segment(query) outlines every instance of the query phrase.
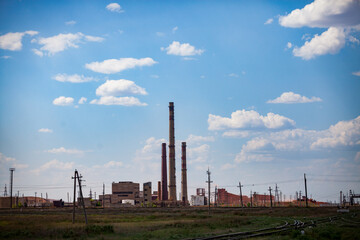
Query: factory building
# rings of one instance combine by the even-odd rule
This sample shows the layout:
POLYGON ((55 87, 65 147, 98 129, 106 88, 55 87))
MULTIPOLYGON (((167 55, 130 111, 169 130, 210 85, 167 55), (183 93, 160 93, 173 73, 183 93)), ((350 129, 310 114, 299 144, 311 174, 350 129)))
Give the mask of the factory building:
POLYGON ((140 199, 139 183, 134 183, 130 181, 122 181, 124 182, 119 182, 117 183, 113 182, 112 185, 112 194, 106 194, 105 196, 101 195, 99 197, 100 201, 104 199, 104 206, 109 207, 107 206, 111 206, 132 202, 136 205, 141 203, 140 202, 141 198, 140 199), (133 201, 128 201, 131 200, 133 201))
POLYGON ((151 182, 147 182, 143 184, 143 201, 144 205, 146 205, 152 203, 152 191, 151 182))

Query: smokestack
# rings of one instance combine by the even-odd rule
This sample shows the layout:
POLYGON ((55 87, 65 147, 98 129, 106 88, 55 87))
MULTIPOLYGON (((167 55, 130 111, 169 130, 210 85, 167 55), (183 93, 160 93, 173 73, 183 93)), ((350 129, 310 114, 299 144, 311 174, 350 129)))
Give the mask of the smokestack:
POLYGON ((181 188, 181 199, 184 205, 186 205, 188 201, 187 194, 187 177, 186 160, 186 142, 182 142, 182 158, 181 156, 182 162, 182 171, 181 188))
POLYGON ((161 187, 161 199, 159 200, 168 200, 167 180, 167 165, 166 148, 166 143, 162 143, 162 170, 161 187))
POLYGON ((175 201, 177 200, 176 193, 176 178, 175 153, 175 143, 174 122, 174 104, 173 102, 169 102, 169 200, 171 201, 175 201))

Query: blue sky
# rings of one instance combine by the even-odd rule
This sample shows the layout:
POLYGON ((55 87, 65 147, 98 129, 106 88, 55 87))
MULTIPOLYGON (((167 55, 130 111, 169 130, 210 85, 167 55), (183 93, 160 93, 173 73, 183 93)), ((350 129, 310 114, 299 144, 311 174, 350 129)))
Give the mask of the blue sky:
POLYGON ((15 167, 15 191, 29 195, 47 192, 51 198, 66 198, 66 193, 71 191, 71 176, 76 167, 87 181, 85 191, 101 192, 104 181, 108 193, 112 181, 152 182, 155 189, 160 178, 161 142, 168 142, 168 102, 173 101, 175 105, 175 126, 178 193, 180 189, 180 141, 188 141, 188 173, 189 195, 195 193, 195 187, 205 187, 206 169, 210 167, 215 184, 236 193, 238 180, 246 185, 245 193, 252 191, 263 193, 278 181, 280 189, 288 198, 297 191, 304 191, 302 176, 308 174, 309 194, 319 200, 337 200, 339 191, 354 190, 359 193, 360 149, 360 51, 359 44, 360 33, 359 0, 335 1, 316 0, 312 1, 102 1, 1 1, 0 13, 0 182, 1 190, 9 181, 9 167, 15 167))

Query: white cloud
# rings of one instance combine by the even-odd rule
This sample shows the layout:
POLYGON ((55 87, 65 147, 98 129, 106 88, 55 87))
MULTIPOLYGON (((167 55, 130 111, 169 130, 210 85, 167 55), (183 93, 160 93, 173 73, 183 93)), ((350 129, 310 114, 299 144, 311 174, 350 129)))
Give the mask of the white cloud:
POLYGON ((228 74, 229 78, 230 77, 238 78, 239 76, 240 75, 233 73, 228 74))
POLYGON ((119 167, 123 166, 123 163, 119 161, 118 162, 116 161, 111 161, 105 164, 104 165, 105 168, 108 168, 119 167))
POLYGON ((46 152, 55 154, 59 154, 63 153, 68 154, 84 154, 84 151, 76 149, 67 149, 63 147, 59 147, 61 148, 55 148, 48 150, 44 151, 46 152))
POLYGON ((53 104, 55 105, 64 106, 68 106, 73 104, 74 100, 72 97, 67 97, 61 96, 53 100, 53 104))
POLYGON ((288 42, 287 45, 287 49, 293 48, 291 47, 293 46, 291 42, 288 42))
POLYGON ((355 72, 351 73, 356 76, 359 76, 360 78, 360 71, 355 72))
POLYGON ((100 42, 104 41, 104 38, 100 37, 86 35, 85 38, 87 41, 92 42, 100 42))
POLYGON ((307 5, 302 9, 295 9, 289 14, 285 16, 280 16, 279 21, 280 25, 287 27, 297 28, 302 27, 318 27, 322 28, 335 27, 341 27, 354 26, 360 23, 360 18, 360 5, 358 0, 315 0, 315 1, 307 5))
POLYGON ((203 144, 197 147, 188 148, 187 152, 188 152, 189 158, 188 162, 190 163, 188 164, 198 163, 202 163, 207 162, 207 161, 209 158, 210 146, 207 144, 203 144))
POLYGON ((230 130, 232 131, 228 131, 224 132, 222 136, 225 137, 234 137, 245 138, 250 136, 250 132, 248 131, 242 131, 230 130))
POLYGON ((87 98, 83 97, 82 96, 78 102, 78 104, 84 104, 87 100, 87 98))
POLYGON ((147 93, 145 89, 137 85, 132 81, 124 79, 119 79, 121 80, 108 80, 103 84, 99 86, 96 90, 96 95, 101 96, 118 96, 122 95, 131 94, 147 95, 147 93))
POLYGON ((304 154, 311 152, 325 151, 330 154, 334 151, 339 150, 355 150, 360 148, 360 116, 350 121, 341 121, 323 131, 295 129, 276 132, 265 132, 260 135, 249 140, 246 144, 242 146, 241 152, 236 155, 235 160, 237 162, 264 161, 270 161, 279 158, 279 156, 287 156, 284 158, 297 158, 299 153, 304 154))
POLYGON ((287 104, 302 103, 321 102, 322 100, 321 98, 317 97, 313 97, 309 98, 292 92, 285 92, 281 94, 281 96, 273 100, 268 100, 267 103, 271 103, 275 104, 282 103, 287 104))
POLYGON ((264 24, 265 24, 265 25, 273 23, 273 18, 268 19, 264 24))
POLYGON ((22 39, 24 35, 28 35, 32 36, 38 34, 38 32, 36 31, 26 31, 24 32, 14 32, 16 33, 11 32, 0 36, 0 48, 2 49, 14 51, 17 51, 22 49, 22 39))
POLYGON ((237 110, 231 114, 231 118, 222 117, 211 114, 209 114, 208 122, 209 126, 208 129, 211 130, 237 129, 278 129, 291 128, 295 126, 295 121, 280 115, 276 114, 270 112, 265 116, 260 115, 259 113, 253 110, 248 111, 244 110, 237 110))
POLYGON ((9 56, 3 55, 5 56, 1 56, 0 58, 4 59, 8 59, 12 57, 10 56, 9 56))
POLYGON ((146 172, 151 171, 156 173, 159 172, 161 160, 160 155, 161 157, 161 145, 162 143, 166 143, 166 139, 162 138, 163 139, 157 139, 154 137, 149 137, 145 142, 144 146, 140 149, 136 151, 135 156, 133 160, 135 162, 136 166, 136 170, 142 172, 146 172))
POLYGON ((330 126, 329 129, 322 132, 323 136, 318 138, 315 142, 312 143, 311 148, 315 149, 318 148, 329 148, 344 147, 360 146, 360 115, 357 118, 350 121, 341 121, 334 125, 330 126))
POLYGON ((85 65, 86 68, 92 70, 92 71, 106 74, 110 74, 117 73, 123 71, 127 69, 131 69, 136 67, 149 66, 153 66, 151 65, 158 63, 152 59, 152 58, 147 57, 149 58, 143 58, 139 59, 131 58, 109 59, 102 62, 92 62, 85 65))
POLYGON ((346 33, 345 35, 344 29, 340 28, 330 27, 327 31, 323 32, 320 36, 316 34, 310 41, 306 41, 304 45, 301 48, 295 47, 293 51, 294 56, 300 57, 305 60, 308 60, 316 57, 317 56, 328 54, 335 54, 339 52, 341 48, 345 45, 346 33))
POLYGON ((80 32, 74 34, 70 33, 66 34, 59 34, 51 37, 45 38, 34 39, 33 38, 32 43, 37 43, 41 45, 44 45, 39 49, 41 50, 35 49, 38 51, 32 50, 38 55, 40 55, 39 52, 47 52, 48 55, 54 55, 54 54, 65 50, 69 48, 79 48, 78 43, 83 43, 82 40, 90 41, 94 42, 94 41, 98 42, 103 40, 104 39, 100 37, 88 36, 80 32))
POLYGON ((216 139, 212 136, 198 136, 190 134, 187 139, 186 141, 188 144, 192 144, 202 142, 214 142, 215 140, 216 139))
POLYGON ((76 21, 73 20, 65 22, 66 25, 75 25, 76 23, 76 21))
POLYGON ((348 38, 350 42, 354 43, 355 44, 360 44, 360 41, 356 38, 352 36, 349 36, 348 38))
POLYGON ((236 166, 233 164, 227 163, 223 165, 220 167, 220 170, 227 170, 232 169, 236 166))
POLYGON ((200 55, 205 51, 201 49, 196 49, 195 47, 190 45, 189 43, 185 43, 181 44, 180 42, 174 41, 166 48, 161 48, 162 51, 166 51, 168 55, 188 56, 200 55))
POLYGON ((51 129, 46 128, 42 128, 38 130, 38 132, 43 133, 51 133, 54 131, 51 129))
POLYGON ((38 174, 41 172, 49 170, 70 170, 74 168, 74 162, 62 162, 55 159, 44 164, 38 168, 31 171, 34 172, 32 173, 38 174))
POLYGON ((147 104, 145 103, 139 102, 141 101, 137 98, 133 97, 121 97, 107 96, 103 96, 99 98, 101 99, 95 99, 90 102, 90 104, 105 105, 113 105, 132 106, 147 106, 147 104))
POLYGON ((32 50, 34 53, 35 54, 41 57, 43 57, 44 53, 41 51, 37 49, 32 49, 32 50))
POLYGON ((96 80, 92 77, 85 77, 84 75, 72 74, 74 75, 61 74, 60 73, 54 76, 53 75, 53 79, 60 82, 65 82, 78 83, 82 83, 87 82, 94 81, 96 80))
POLYGON ((328 54, 336 54, 344 47, 347 39, 352 42, 356 42, 357 39, 351 36, 347 37, 351 31, 359 31, 360 17, 360 5, 358 0, 316 0, 301 9, 296 9, 286 16, 281 16, 279 19, 280 26, 296 28, 303 27, 308 27, 329 28, 319 36, 320 35, 316 35, 310 41, 306 41, 304 45, 300 48, 296 47, 293 50, 293 55, 301 58, 307 60, 314 58, 317 56, 328 54))
POLYGON ((17 160, 14 158, 5 156, 4 154, 0 152, 0 162, 1 164, 5 163, 14 162, 17 160))
POLYGON ((24 164, 16 163, 11 166, 14 167, 16 169, 24 169, 29 167, 29 165, 28 164, 24 164))
POLYGON ((175 34, 178 29, 178 27, 176 26, 172 29, 172 33, 175 34))
POLYGON ((112 12, 116 12, 121 13, 125 11, 123 10, 122 10, 121 6, 117 3, 111 3, 107 5, 106 8, 108 10, 112 12))

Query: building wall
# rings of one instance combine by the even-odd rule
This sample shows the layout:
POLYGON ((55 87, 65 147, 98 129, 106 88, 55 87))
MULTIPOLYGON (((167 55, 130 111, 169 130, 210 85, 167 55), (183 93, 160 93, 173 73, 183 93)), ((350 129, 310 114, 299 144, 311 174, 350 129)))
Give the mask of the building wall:
POLYGON ((143 200, 144 204, 147 204, 152 202, 152 191, 151 182, 147 182, 143 184, 143 200))
POLYGON ((119 182, 117 183, 112 183, 112 189, 111 202, 112 204, 117 203, 122 203, 122 200, 126 200, 131 199, 135 201, 135 204, 139 204, 140 202, 139 189, 139 183, 127 182, 119 182))
POLYGON ((205 198, 204 196, 196 195, 191 195, 191 199, 190 204, 192 206, 201 206, 205 205, 205 198))

